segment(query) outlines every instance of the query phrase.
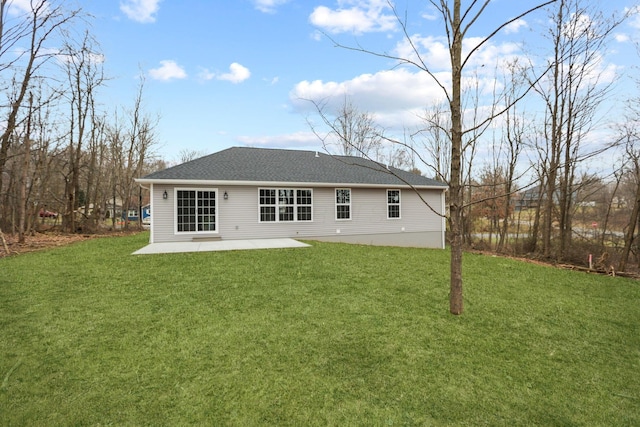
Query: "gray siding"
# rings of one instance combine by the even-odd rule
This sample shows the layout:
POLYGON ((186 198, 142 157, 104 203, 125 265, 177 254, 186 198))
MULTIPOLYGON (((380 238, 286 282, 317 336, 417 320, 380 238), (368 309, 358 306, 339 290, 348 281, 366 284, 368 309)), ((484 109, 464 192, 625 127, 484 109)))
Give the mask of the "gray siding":
MULTIPOLYGON (((387 194, 385 188, 351 188, 351 204, 352 220, 335 220, 335 188, 295 187, 300 188, 311 188, 313 192, 313 220, 309 222, 283 222, 263 223, 259 221, 259 206, 258 188, 253 186, 184 186, 190 188, 218 188, 217 209, 217 233, 210 234, 224 240, 286 237, 343 241, 351 241, 357 243, 390 244, 412 246, 443 247, 444 220, 429 209, 412 189, 401 189, 401 219, 387 219, 387 194), (226 190, 229 199, 224 200, 222 196, 226 190)), ((194 238, 193 234, 175 234, 174 212, 175 208, 174 187, 155 184, 153 188, 152 223, 152 243, 190 241, 194 238), (169 197, 165 201, 161 195, 166 190, 169 197)), ((444 212, 442 190, 421 190, 422 196, 436 212, 444 212)))
POLYGON ((173 228, 174 220, 174 202, 173 187, 155 184, 152 189, 152 209, 151 213, 152 235, 152 243, 159 242, 182 241, 174 236, 173 228), (162 195, 165 190, 168 194, 168 199, 164 200, 162 195))

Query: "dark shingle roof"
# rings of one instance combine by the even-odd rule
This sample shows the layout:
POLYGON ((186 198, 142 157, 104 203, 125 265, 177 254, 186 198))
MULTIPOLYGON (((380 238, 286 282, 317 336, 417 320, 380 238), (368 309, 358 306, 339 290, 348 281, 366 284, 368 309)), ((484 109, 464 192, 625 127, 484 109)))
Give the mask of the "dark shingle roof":
POLYGON ((196 159, 146 176, 138 181, 145 182, 172 181, 235 181, 265 183, 269 182, 288 183, 350 184, 391 185, 396 186, 410 184, 414 186, 447 187, 443 183, 399 169, 391 168, 363 158, 347 156, 335 156, 309 151, 255 148, 243 147, 234 147, 196 159))

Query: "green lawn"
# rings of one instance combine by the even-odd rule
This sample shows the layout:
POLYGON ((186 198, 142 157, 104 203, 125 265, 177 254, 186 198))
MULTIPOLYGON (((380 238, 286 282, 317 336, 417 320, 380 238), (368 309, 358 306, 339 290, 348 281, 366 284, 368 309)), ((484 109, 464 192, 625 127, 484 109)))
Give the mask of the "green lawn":
POLYGON ((582 425, 640 426, 640 283, 625 279, 594 276, 488 256, 466 255, 464 268, 466 313, 458 318, 448 314, 448 251, 314 243, 310 248, 206 253, 131 256, 149 237, 145 233, 129 237, 96 239, 56 249, 0 260, 0 425, 38 425, 292 425, 296 426, 405 425, 582 425))

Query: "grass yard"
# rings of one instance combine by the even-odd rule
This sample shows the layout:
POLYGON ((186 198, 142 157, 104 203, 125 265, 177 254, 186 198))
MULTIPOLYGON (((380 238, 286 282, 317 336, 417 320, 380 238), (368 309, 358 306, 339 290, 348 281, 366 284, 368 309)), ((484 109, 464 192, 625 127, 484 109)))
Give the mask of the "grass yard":
POLYGON ((311 248, 135 256, 129 254, 147 243, 147 233, 134 236, 96 239, 59 248, 0 260, 0 424, 10 426, 35 425, 304 425, 431 425, 435 426, 520 425, 627 426, 640 425, 640 283, 625 279, 589 275, 488 256, 466 255, 464 268, 466 313, 458 318, 448 314, 448 251, 314 243, 311 248))

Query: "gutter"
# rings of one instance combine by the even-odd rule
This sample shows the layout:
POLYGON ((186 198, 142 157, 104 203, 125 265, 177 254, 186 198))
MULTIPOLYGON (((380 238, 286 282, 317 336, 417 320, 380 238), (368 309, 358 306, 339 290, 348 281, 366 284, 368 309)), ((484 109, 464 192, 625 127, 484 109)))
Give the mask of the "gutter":
POLYGON ((210 186, 271 186, 286 187, 290 186, 303 187, 325 187, 329 188, 334 187, 367 188, 409 188, 439 190, 446 190, 450 187, 444 184, 440 185, 408 185, 403 183, 399 184, 346 183, 314 182, 267 181, 247 181, 225 180, 202 180, 180 179, 149 179, 139 178, 134 180, 144 188, 143 184, 147 184, 152 185, 156 184, 161 185, 184 185, 197 186, 201 185, 210 186))

